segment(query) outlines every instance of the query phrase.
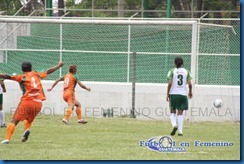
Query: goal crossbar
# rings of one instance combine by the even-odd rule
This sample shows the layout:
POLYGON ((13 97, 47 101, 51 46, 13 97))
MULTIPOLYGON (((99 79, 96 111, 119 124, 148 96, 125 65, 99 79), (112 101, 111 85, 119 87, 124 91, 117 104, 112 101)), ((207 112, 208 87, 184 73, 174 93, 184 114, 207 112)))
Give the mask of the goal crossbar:
POLYGON ((86 20, 68 19, 46 19, 22 18, 1 18, 0 16, 0 24, 1 22, 8 23, 41 23, 60 24, 111 24, 130 25, 148 25, 146 24, 155 25, 184 25, 182 24, 186 25, 186 24, 190 25, 195 23, 198 21, 167 21, 149 20, 86 20))
POLYGON ((237 35, 235 34, 237 34, 233 26, 227 25, 211 24, 207 23, 198 23, 198 25, 212 26, 215 27, 230 28, 232 30, 233 34, 237 35))

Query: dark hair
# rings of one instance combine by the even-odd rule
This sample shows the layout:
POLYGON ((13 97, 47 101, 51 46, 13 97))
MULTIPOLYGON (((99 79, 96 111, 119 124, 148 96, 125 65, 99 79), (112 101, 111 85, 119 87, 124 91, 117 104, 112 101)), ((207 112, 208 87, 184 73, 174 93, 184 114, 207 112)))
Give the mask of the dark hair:
POLYGON ((22 63, 22 71, 25 72, 31 72, 32 70, 32 64, 30 62, 26 61, 25 61, 23 62, 22 63))
POLYGON ((69 72, 71 73, 75 73, 76 71, 76 65, 70 65, 69 68, 69 72))
POLYGON ((183 64, 184 63, 182 57, 175 57, 175 58, 174 62, 177 68, 181 67, 183 64))

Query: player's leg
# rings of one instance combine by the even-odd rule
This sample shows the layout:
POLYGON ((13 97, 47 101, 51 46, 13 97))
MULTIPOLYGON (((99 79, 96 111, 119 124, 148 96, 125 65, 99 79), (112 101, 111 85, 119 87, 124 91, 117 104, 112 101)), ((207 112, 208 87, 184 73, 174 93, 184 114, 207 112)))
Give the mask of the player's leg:
POLYGON ((63 96, 64 101, 66 101, 68 105, 68 106, 65 110, 65 114, 63 119, 62 120, 64 123, 68 125, 69 124, 69 120, 72 113, 72 111, 74 107, 75 103, 74 102, 75 99, 74 94, 75 93, 71 92, 68 91, 64 93, 63 96))
POLYGON ((4 144, 8 144, 13 134, 14 134, 15 128, 21 119, 23 119, 23 115, 25 111, 24 110, 23 105, 22 107, 22 103, 21 101, 17 108, 11 121, 8 125, 6 129, 5 141, 4 139, 1 143, 4 144))
POLYGON ((170 119, 171 121, 172 127, 177 127, 176 116, 176 110, 175 109, 171 109, 170 119))
POLYGON ((176 109, 177 105, 176 107, 177 103, 176 100, 177 100, 175 96, 174 95, 170 95, 170 118, 172 126, 172 128, 171 135, 174 136, 178 128, 177 125, 176 109))
POLYGON ((178 127, 178 136, 183 136, 183 111, 184 110, 180 109, 177 111, 177 115, 178 127))
POLYGON ((68 103, 68 107, 66 108, 64 117, 62 121, 66 124, 68 125, 69 124, 69 120, 72 113, 72 111, 74 107, 74 103, 68 103))
POLYGON ((21 138, 22 142, 26 142, 27 141, 30 134, 30 129, 32 122, 31 122, 26 119, 23 121, 24 125, 24 132, 22 136, 22 140, 21 138))
POLYGON ((6 127, 5 121, 4 120, 4 112, 2 107, 3 99, 3 94, 0 94, 0 127, 2 128, 6 127))
POLYGON ((24 130, 32 128, 31 127, 32 123, 26 119, 23 121, 24 126, 24 130))
POLYGON ((178 129, 178 134, 179 136, 183 136, 183 124, 184 122, 183 111, 188 109, 188 100, 187 96, 180 96, 179 98, 180 102, 180 106, 178 111, 177 112, 178 129))
POLYGON ((20 121, 13 118, 12 120, 8 125, 6 129, 6 132, 5 139, 0 143, 4 144, 8 144, 15 130, 15 128, 19 122, 20 121))
POLYGON ((75 111, 77 115, 77 119, 80 120, 82 115, 82 111, 80 102, 76 100, 75 101, 75 107, 76 107, 75 111))
POLYGON ((40 101, 29 101, 27 102, 29 103, 25 102, 24 106, 25 104, 25 117, 23 121, 24 125, 24 132, 22 138, 22 142, 26 142, 27 141, 30 134, 30 130, 32 123, 36 117, 40 112, 42 107, 42 102, 40 101))
POLYGON ((79 101, 75 100, 76 111, 78 122, 79 123, 85 124, 88 122, 86 120, 82 119, 82 110, 81 105, 79 101))

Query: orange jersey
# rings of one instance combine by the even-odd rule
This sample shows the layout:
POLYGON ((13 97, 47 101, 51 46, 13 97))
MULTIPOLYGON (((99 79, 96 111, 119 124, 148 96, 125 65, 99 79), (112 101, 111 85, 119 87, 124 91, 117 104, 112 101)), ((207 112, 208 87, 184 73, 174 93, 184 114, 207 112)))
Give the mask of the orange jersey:
POLYGON ((17 81, 20 85, 21 88, 23 92, 23 94, 21 98, 21 100, 30 100, 41 101, 46 99, 41 82, 41 78, 42 79, 47 77, 47 73, 45 72, 36 72, 33 71, 29 72, 24 72, 23 74, 19 75, 12 76, 10 80, 12 80, 17 81))
POLYGON ((63 77, 64 79, 64 92, 69 91, 73 91, 74 93, 75 89, 78 79, 76 76, 70 73, 69 73, 67 74, 63 77))

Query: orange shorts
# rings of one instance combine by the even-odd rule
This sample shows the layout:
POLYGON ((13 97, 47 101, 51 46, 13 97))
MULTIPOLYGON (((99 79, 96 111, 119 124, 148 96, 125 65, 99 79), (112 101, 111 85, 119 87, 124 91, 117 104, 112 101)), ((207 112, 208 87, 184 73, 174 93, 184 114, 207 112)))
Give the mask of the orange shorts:
POLYGON ((39 113, 41 110, 42 106, 42 102, 38 102, 31 100, 27 100, 29 101, 21 101, 18 106, 13 117, 16 120, 22 121, 25 120, 29 120, 27 121, 32 122, 39 113))
POLYGON ((65 102, 70 103, 74 103, 75 101, 75 95, 74 91, 65 91, 63 94, 63 98, 65 102))

